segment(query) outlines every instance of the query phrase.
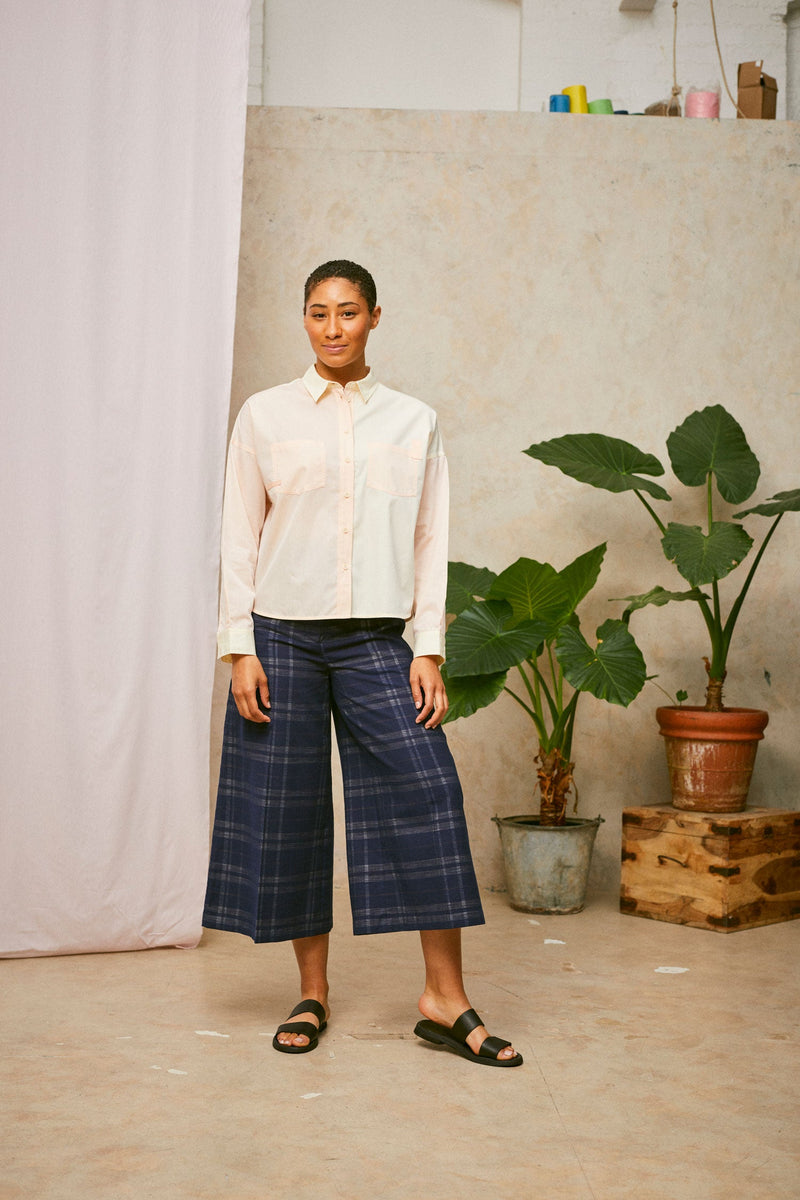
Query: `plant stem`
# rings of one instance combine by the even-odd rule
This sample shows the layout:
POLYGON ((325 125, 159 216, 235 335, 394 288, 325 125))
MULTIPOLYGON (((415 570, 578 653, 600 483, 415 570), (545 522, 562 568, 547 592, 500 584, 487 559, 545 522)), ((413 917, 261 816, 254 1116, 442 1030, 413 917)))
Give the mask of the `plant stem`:
POLYGON ((650 504, 639 491, 634 489, 634 493, 652 517, 662 534, 666 534, 666 527, 650 504))
POLYGON ((504 686, 503 690, 511 696, 523 708, 533 721, 536 727, 538 736, 542 738, 544 732, 543 724, 533 709, 519 696, 508 686, 504 686))
POLYGON ((533 710, 534 719, 537 723, 537 728, 544 726, 544 718, 540 691, 534 670, 534 679, 532 684, 527 674, 524 670, 522 664, 517 664, 517 669, 522 679, 529 696, 533 710))
POLYGON ((770 527, 758 551, 749 571, 744 584, 730 611, 722 633, 724 653, 723 658, 723 669, 736 621, 743 603, 766 548, 784 514, 779 513, 770 527))

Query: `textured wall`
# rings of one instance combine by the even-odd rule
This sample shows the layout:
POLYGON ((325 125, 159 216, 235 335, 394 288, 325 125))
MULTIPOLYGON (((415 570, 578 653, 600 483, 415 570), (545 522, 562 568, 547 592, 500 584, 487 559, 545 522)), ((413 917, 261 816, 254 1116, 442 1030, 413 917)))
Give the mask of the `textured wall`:
MULTIPOLYGON (((676 582, 654 541, 650 520, 633 497, 614 497, 574 483, 520 453, 531 441, 592 428, 630 439, 666 461, 665 437, 692 408, 723 402, 743 424, 764 469, 758 499, 799 484, 798 300, 800 125, 686 122, 636 118, 337 110, 249 110, 233 412, 251 392, 303 372, 309 356, 300 320, 304 274, 325 258, 344 256, 364 261, 376 275, 384 316, 370 343, 372 364, 387 382, 420 396, 438 409, 452 471, 451 557, 499 569, 522 554, 561 565, 606 538, 610 546, 595 602, 583 621, 588 631, 621 608, 608 599, 676 582)), ((799 808, 796 744, 800 517, 786 516, 749 600, 730 666, 727 702, 770 708, 771 722, 754 777, 752 802, 799 808)), ((595 858, 594 885, 617 887, 621 808, 666 799, 666 770, 652 712, 662 695, 650 684, 628 711, 582 697, 575 748, 582 814, 605 816, 595 858)), ((483 883, 502 886, 497 834, 488 817, 532 810, 533 746, 528 720, 510 700, 447 728, 463 777, 473 841, 483 883)), ((695 703, 702 695, 704 628, 692 607, 638 613, 633 622, 650 669, 672 693, 686 685, 695 703)))

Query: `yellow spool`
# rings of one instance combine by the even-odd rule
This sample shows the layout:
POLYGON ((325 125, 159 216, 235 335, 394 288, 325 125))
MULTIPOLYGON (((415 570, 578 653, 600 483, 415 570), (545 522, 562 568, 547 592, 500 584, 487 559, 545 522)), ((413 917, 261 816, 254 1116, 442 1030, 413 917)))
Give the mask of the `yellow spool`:
POLYGON ((576 85, 562 89, 562 94, 567 95, 570 101, 570 113, 588 113, 587 91, 584 85, 576 85))

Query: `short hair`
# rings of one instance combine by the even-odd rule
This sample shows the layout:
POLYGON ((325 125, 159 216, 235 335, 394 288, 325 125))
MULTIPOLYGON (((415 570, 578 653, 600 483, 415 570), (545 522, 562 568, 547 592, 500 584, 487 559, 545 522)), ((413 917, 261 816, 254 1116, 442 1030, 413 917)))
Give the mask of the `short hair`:
POLYGON ((333 278, 344 278, 358 288, 368 307, 370 314, 375 309, 377 302, 377 294, 376 287, 373 277, 365 268, 354 262, 347 260, 331 260, 317 267, 307 278, 304 290, 304 312, 307 305, 310 294, 319 284, 333 278))

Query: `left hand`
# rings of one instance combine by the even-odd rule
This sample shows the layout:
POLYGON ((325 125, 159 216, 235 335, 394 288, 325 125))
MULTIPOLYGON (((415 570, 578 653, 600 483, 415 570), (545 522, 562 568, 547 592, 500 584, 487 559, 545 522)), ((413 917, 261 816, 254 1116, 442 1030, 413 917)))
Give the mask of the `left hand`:
POLYGON ((435 658, 431 656, 420 656, 413 659, 410 669, 410 682, 412 695, 415 705, 420 711, 416 719, 417 724, 424 722, 426 729, 433 729, 439 725, 448 711, 449 704, 440 670, 435 658))

